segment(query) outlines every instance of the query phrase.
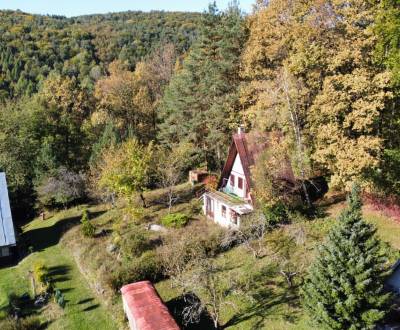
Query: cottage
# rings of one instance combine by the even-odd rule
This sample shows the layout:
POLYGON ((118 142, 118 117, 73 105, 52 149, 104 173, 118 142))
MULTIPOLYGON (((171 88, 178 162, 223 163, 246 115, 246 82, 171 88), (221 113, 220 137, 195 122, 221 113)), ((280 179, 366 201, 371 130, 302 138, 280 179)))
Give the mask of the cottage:
MULTIPOLYGON (((203 211, 206 216, 222 226, 236 228, 240 226, 240 217, 253 212, 253 198, 252 193, 253 183, 251 177, 251 167, 254 166, 258 155, 268 147, 268 134, 263 134, 245 133, 243 128, 239 127, 238 132, 234 134, 231 145, 229 149, 227 159, 222 172, 218 186, 216 190, 208 189, 203 196, 203 211)), ((295 181, 293 173, 289 164, 283 164, 280 175, 287 181, 291 182, 295 181)))
POLYGON ((161 329, 166 330, 179 330, 178 325, 170 314, 168 309, 163 303, 153 285, 148 281, 142 281, 123 286, 121 289, 123 305, 124 310, 129 322, 130 330, 157 330, 161 329))
POLYGON ((10 257, 12 254, 12 247, 16 246, 16 241, 15 234, 11 212, 10 207, 8 192, 5 173, 0 173, 0 258, 10 257))

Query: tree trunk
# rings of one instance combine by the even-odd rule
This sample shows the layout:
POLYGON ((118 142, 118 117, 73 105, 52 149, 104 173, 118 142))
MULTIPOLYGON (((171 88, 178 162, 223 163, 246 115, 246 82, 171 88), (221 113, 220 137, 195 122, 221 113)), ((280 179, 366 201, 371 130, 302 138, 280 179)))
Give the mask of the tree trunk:
POLYGON ((140 193, 140 197, 142 201, 142 203, 144 208, 147 208, 146 202, 144 197, 143 193, 140 193))

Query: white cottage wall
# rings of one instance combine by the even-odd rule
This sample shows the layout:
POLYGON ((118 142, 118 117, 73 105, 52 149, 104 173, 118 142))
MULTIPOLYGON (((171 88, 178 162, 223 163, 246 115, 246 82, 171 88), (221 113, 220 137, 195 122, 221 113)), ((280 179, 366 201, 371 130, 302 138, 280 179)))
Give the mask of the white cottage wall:
POLYGON ((236 155, 236 156, 227 184, 228 191, 242 198, 246 198, 246 181, 242 164, 239 155, 236 155), (239 177, 242 181, 242 187, 240 190, 239 185, 239 177), (232 177, 234 178, 233 183, 232 181, 232 177))

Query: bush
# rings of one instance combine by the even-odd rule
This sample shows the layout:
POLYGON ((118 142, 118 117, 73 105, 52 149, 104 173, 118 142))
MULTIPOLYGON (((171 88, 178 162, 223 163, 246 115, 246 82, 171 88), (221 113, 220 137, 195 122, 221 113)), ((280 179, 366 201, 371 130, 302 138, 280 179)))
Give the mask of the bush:
POLYGON ((39 293, 43 292, 48 290, 49 284, 49 277, 48 270, 43 261, 37 261, 34 265, 33 270, 33 274, 35 281, 36 287, 39 288, 39 293))
POLYGON ((89 217, 89 213, 88 210, 85 209, 82 214, 81 223, 81 229, 84 236, 89 237, 93 237, 95 233, 95 228, 90 221, 89 217))
POLYGON ((65 206, 79 200, 83 199, 86 195, 85 177, 83 174, 70 171, 64 167, 61 167, 52 175, 43 179, 41 183, 37 188, 38 197, 40 202, 43 206, 52 207, 65 206))
POLYGON ((163 217, 161 221, 164 226, 169 227, 180 228, 185 227, 189 220, 189 218, 186 214, 180 213, 172 213, 163 217))
POLYGON ((130 283, 144 280, 148 280, 153 282, 159 280, 163 277, 161 262, 159 256, 153 251, 148 251, 143 253, 141 257, 136 259, 129 265, 125 264, 120 268, 110 275, 108 279, 109 284, 116 292, 124 285, 130 283))
POLYGON ((151 245, 148 239, 142 231, 135 231, 125 236, 119 243, 120 249, 124 258, 129 260, 135 257, 141 257, 142 253, 150 249, 151 245))
POLYGON ((65 308, 66 302, 65 297, 58 288, 57 290, 56 288, 54 298, 56 303, 62 308, 65 308))
POLYGON ((263 209, 263 213, 268 227, 273 228, 277 226, 279 224, 286 221, 288 218, 288 214, 286 206, 282 203, 279 202, 274 205, 270 206, 265 206, 263 209))
POLYGON ((0 329, 5 330, 37 330, 42 329, 42 327, 40 319, 36 316, 28 316, 28 317, 16 319, 12 317, 8 317, 7 319, 3 320, 0 321, 0 329))

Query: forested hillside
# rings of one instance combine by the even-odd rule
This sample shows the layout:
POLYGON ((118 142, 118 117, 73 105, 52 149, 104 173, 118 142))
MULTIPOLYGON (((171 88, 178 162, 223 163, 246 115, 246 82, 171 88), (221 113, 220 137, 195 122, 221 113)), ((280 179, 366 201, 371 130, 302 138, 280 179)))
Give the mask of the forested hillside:
MULTIPOLYGON (((25 203, 30 210, 36 198, 35 185, 39 184, 48 171, 64 166, 75 171, 87 170, 92 147, 102 133, 103 128, 89 129, 89 119, 96 110, 95 87, 98 82, 96 93, 100 96, 102 88, 116 88, 115 92, 120 92, 119 87, 112 87, 113 82, 126 84, 127 89, 134 88, 131 94, 139 93, 140 85, 153 83, 149 103, 160 97, 162 85, 167 82, 177 59, 189 49, 197 35, 200 13, 129 12, 68 18, 60 16, 43 16, 11 11, 0 11, 0 127, 0 169, 7 172, 13 201, 18 205, 18 210, 24 210, 25 203), (146 75, 141 83, 137 83, 132 71, 140 64, 136 75, 146 75), (110 74, 110 80, 102 79, 110 74)), ((148 120, 148 114, 141 113, 142 121, 148 120)), ((136 111, 128 105, 126 111, 136 111)), ((152 133, 154 138, 154 117, 152 133)), ((132 123, 126 122, 126 127, 132 123)))
POLYGON ((67 18, 60 16, 44 16, 27 14, 20 12, 0 11, 0 99, 4 100, 9 97, 19 97, 37 92, 40 84, 50 72, 54 71, 66 76, 77 78, 83 87, 92 89, 95 81, 106 72, 108 64, 115 60, 128 61, 130 70, 134 68, 137 62, 150 53, 162 43, 173 43, 179 53, 186 52, 195 37, 199 14, 153 12, 149 13, 135 12, 129 12, 101 15, 93 15, 74 18, 67 18))
POLYGON ((278 1, 258 1, 253 15, 245 16, 235 3, 223 11, 212 5, 203 14, 131 12, 70 18, 41 16, 3 11, 0 16, 0 90, 2 106, 0 113, 0 169, 7 171, 13 200, 22 205, 40 201, 39 206, 62 204, 87 197, 88 181, 96 181, 107 161, 107 150, 132 139, 142 148, 150 148, 152 166, 141 190, 163 185, 158 164, 166 162, 170 153, 176 151, 182 158, 174 181, 179 182, 189 168, 202 167, 218 173, 223 164, 232 131, 241 123, 249 130, 270 136, 269 147, 253 170, 259 203, 273 207, 278 203, 292 203, 295 198, 275 182, 273 169, 289 159, 300 189, 317 177, 325 177, 331 188, 347 191, 353 182, 359 182, 367 192, 396 199, 399 193, 399 129, 398 27, 398 8, 390 1, 370 2, 278 1), (59 191, 71 185, 65 182, 86 184, 73 192, 59 191))

